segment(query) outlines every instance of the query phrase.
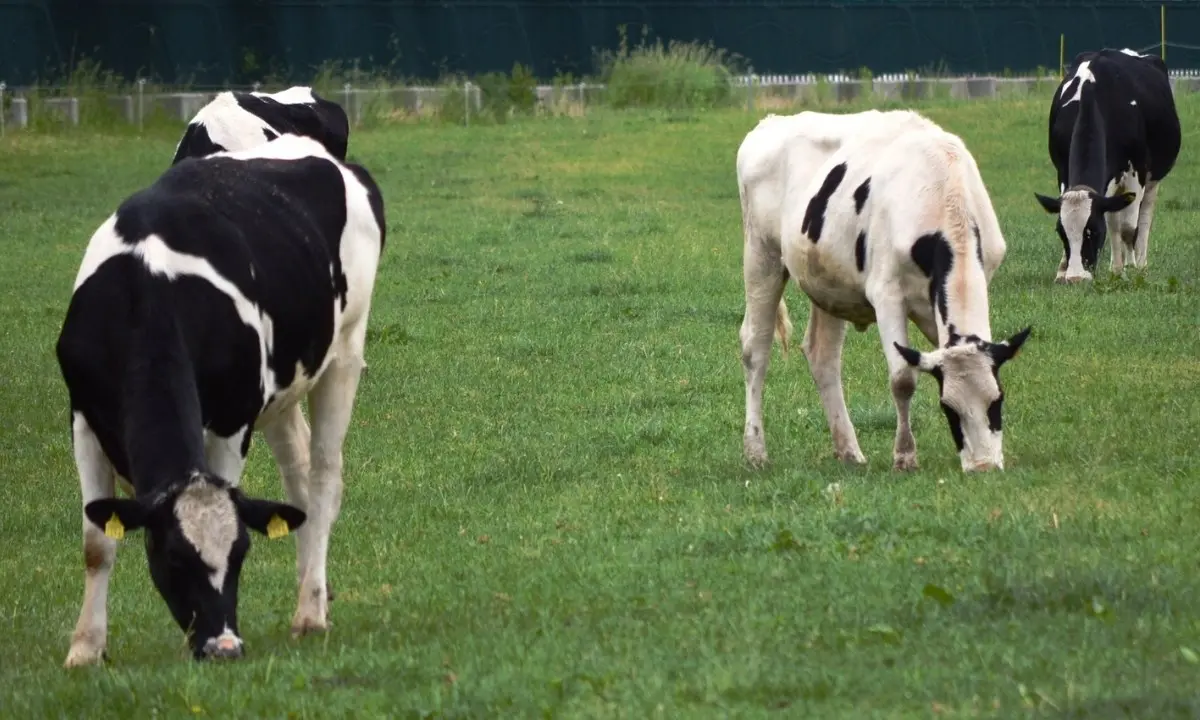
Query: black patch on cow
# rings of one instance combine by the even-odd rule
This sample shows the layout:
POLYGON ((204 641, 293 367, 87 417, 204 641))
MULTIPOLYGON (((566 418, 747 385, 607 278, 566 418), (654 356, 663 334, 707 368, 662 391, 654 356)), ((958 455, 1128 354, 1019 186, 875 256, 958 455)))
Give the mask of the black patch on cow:
POLYGON ((856 266, 859 272, 865 271, 867 237, 864 229, 858 233, 855 245, 855 256, 856 266))
POLYGON ((864 206, 869 196, 870 188, 870 177, 868 177, 857 187, 853 194, 855 205, 856 214, 861 214, 864 206))
POLYGON ((976 251, 977 257, 982 268, 984 265, 984 259, 981 234, 979 226, 975 223, 972 223, 972 229, 976 242, 976 251))
POLYGON ((1002 428, 1002 409, 1004 397, 1003 391, 1001 391, 999 397, 989 405, 987 412, 988 422, 989 429, 994 432, 1000 432, 1002 428))
POLYGON ((268 142, 273 140, 279 137, 279 133, 275 131, 270 128, 263 128, 263 132, 268 142))
POLYGON ((953 262, 953 250, 940 230, 920 236, 914 243, 910 252, 913 261, 930 280, 929 292, 931 304, 940 312, 943 319, 947 318, 946 284, 953 262))
POLYGON ((175 155, 172 161, 173 165, 188 157, 202 157, 218 152, 224 152, 226 148, 212 141, 205 126, 191 123, 186 129, 184 135, 179 144, 175 155))
POLYGON ((840 163, 832 168, 827 175, 818 190, 810 200, 803 218, 801 230, 808 235, 813 243, 817 243, 820 238, 823 228, 827 206, 832 195, 836 190, 845 176, 847 169, 847 163, 840 163))
POLYGON ((964 440, 962 428, 962 423, 960 415, 946 403, 942 402, 940 404, 944 414, 945 414, 956 449, 960 452, 964 449, 964 440))

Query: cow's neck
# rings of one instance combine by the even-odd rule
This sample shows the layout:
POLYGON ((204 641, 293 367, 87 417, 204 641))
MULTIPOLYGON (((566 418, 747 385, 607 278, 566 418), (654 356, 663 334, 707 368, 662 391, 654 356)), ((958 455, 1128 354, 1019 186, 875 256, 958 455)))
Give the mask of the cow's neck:
POLYGON ((129 462, 130 480, 137 496, 151 495, 163 488, 191 477, 196 472, 206 470, 202 416, 193 367, 171 305, 163 293, 143 293, 140 299, 142 304, 131 335, 122 402, 122 428, 129 462))
POLYGON ((1107 164, 1108 156, 1105 129, 1105 121, 1092 83, 1088 83, 1084 87, 1080 95, 1076 120, 1073 128, 1069 155, 1067 188, 1085 186, 1103 194, 1107 185, 1107 164))
POLYGON ((989 301, 986 277, 981 267, 971 258, 964 263, 965 258, 957 257, 942 282, 935 282, 933 298, 933 313, 936 320, 938 347, 948 347, 959 336, 973 335, 981 339, 990 341, 989 301))

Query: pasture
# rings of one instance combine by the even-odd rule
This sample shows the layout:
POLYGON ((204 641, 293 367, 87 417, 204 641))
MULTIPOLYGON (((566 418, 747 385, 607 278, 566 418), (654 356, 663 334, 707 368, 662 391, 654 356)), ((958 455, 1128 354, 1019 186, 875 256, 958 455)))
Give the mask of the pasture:
MULTIPOLYGON (((764 397, 770 467, 752 472, 742 461, 743 382, 738 335, 742 314, 741 225, 733 162, 738 143, 758 118, 745 112, 612 112, 484 126, 391 125, 352 134, 349 157, 366 165, 385 191, 389 233, 375 294, 364 379, 346 448, 346 492, 331 544, 332 628, 328 635, 291 640, 287 627, 295 602, 294 541, 255 537, 242 579, 240 618, 249 658, 236 664, 195 664, 147 574, 140 536, 130 535, 120 546, 110 594, 109 665, 70 673, 62 668, 83 590, 79 487, 71 455, 67 398, 52 351, 86 240, 121 200, 167 168, 181 127, 133 135, 80 132, 14 134, 0 141, 0 282, 5 320, 0 326, 0 454, 4 458, 0 518, 0 712, 6 716, 523 717, 663 716, 946 717, 1001 716, 1174 717, 1200 714, 1200 449, 1200 164, 1200 96, 1180 97, 1185 147, 1162 189, 1145 274, 1110 280, 1106 245, 1095 285, 1054 286, 1061 246, 1033 191, 1056 192, 1044 136, 1048 98, 917 106, 967 143, 977 159, 1009 245, 991 288, 993 333, 1000 339, 1031 323, 1033 336, 1005 372, 1005 473, 963 476, 930 376, 920 378, 912 413, 921 470, 892 473, 893 407, 876 328, 849 336, 845 353, 846 398, 869 466, 850 470, 833 460, 829 433, 803 354, 774 352, 764 397)), ((266 444, 257 436, 242 486, 279 500, 284 494, 266 444)), ((801 338, 808 302, 791 286, 788 303, 801 338)))

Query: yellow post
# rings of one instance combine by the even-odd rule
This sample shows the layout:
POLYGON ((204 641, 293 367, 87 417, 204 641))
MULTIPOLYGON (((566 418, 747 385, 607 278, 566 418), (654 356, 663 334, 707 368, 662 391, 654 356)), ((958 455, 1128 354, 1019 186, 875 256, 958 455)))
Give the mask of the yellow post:
POLYGON ((1161 45, 1160 56, 1165 61, 1166 53, 1165 30, 1165 5, 1160 5, 1160 17, 1161 39, 1161 45))
POLYGON ((1060 78, 1064 76, 1065 72, 1064 58, 1065 42, 1065 34, 1060 33, 1060 78))

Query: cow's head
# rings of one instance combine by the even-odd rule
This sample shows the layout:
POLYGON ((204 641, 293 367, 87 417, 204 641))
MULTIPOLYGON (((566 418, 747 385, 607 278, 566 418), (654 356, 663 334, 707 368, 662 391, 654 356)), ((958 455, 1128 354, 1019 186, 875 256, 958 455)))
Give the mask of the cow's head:
POLYGON ((998 375, 1001 366, 1016 355, 1032 329, 1028 327, 1001 343, 988 342, 975 336, 959 336, 952 331, 948 346, 926 353, 895 343, 896 349, 910 365, 930 374, 938 381, 940 403, 948 422, 951 434, 958 450, 963 471, 968 472, 1003 468, 1002 431, 1002 410, 1004 394, 998 375))
POLYGON ((200 472, 152 496, 134 499, 105 498, 88 503, 84 511, 89 520, 117 540, 127 531, 145 529, 145 543, 150 575, 175 619, 187 635, 194 656, 198 659, 212 657, 239 658, 243 651, 237 620, 238 588, 241 568, 250 544, 247 528, 276 537, 298 527, 306 520, 305 512, 286 504, 251 498, 219 477, 200 472))
POLYGON ((1035 193, 1035 197, 1047 212, 1058 216, 1056 230, 1063 244, 1065 265, 1060 266, 1055 282, 1073 283, 1083 280, 1091 280, 1107 233, 1106 214, 1121 211, 1130 205, 1136 197, 1135 193, 1125 192, 1110 196, 1101 195, 1091 188, 1084 186, 1075 186, 1064 191, 1058 199, 1035 193))

